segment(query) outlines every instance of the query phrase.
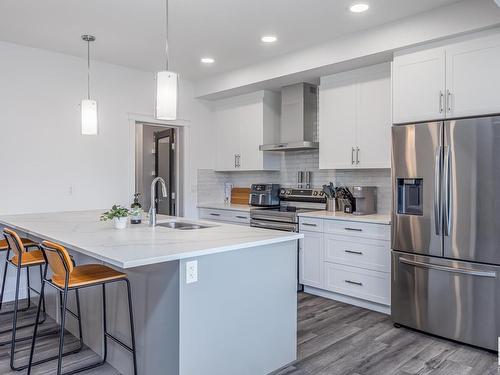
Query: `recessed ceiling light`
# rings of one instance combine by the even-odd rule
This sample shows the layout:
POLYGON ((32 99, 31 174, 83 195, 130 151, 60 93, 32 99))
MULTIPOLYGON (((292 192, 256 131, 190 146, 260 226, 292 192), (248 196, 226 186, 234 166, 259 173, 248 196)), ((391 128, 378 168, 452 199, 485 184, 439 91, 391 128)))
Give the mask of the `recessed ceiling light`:
POLYGON ((215 59, 210 57, 204 57, 200 59, 201 62, 205 64, 211 64, 215 62, 215 59))
POLYGON ((369 9, 369 5, 365 3, 358 3, 351 5, 350 8, 349 8, 351 12, 355 13, 359 13, 364 12, 369 9))
POLYGON ((277 37, 272 35, 267 35, 269 36, 263 36, 261 39, 262 42, 267 43, 273 43, 277 41, 277 37))

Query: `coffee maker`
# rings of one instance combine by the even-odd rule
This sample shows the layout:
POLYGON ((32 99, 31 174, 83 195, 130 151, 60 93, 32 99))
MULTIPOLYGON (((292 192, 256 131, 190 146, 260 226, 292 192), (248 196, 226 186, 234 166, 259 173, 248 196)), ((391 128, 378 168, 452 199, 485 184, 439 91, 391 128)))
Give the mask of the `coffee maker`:
POLYGON ((352 189, 352 194, 354 198, 355 202, 353 215, 362 215, 375 214, 377 211, 376 206, 377 188, 374 186, 354 186, 352 189))

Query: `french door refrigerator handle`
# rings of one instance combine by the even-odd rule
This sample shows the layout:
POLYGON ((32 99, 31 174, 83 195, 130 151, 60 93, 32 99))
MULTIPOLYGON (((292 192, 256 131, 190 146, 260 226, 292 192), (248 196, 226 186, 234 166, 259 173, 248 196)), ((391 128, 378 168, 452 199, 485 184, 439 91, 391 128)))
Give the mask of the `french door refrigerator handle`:
POLYGON ((470 270, 468 269, 451 267, 439 265, 402 258, 399 258, 399 262, 409 265, 417 267, 430 269, 456 273, 474 276, 487 277, 492 278, 496 278, 496 272, 492 271, 486 271, 470 270))
POLYGON ((441 177, 441 170, 442 150, 442 146, 438 146, 436 150, 435 159, 435 172, 434 179, 435 177, 434 198, 434 212, 435 230, 435 234, 440 236, 441 218, 441 207, 440 203, 441 177))
POLYGON ((445 195, 443 205, 444 227, 444 235, 449 236, 451 228, 451 188, 450 184, 451 162, 451 153, 450 146, 445 146, 444 151, 444 183, 445 195))

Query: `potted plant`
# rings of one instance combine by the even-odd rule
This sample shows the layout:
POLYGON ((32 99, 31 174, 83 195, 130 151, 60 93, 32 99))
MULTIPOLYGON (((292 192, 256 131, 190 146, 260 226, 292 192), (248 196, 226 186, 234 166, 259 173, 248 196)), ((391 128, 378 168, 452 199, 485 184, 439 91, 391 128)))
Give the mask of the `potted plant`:
POLYGON ((127 223, 127 219, 131 212, 126 208, 119 205, 113 205, 110 210, 103 213, 100 218, 101 221, 113 220, 116 229, 122 229, 126 228, 127 223))

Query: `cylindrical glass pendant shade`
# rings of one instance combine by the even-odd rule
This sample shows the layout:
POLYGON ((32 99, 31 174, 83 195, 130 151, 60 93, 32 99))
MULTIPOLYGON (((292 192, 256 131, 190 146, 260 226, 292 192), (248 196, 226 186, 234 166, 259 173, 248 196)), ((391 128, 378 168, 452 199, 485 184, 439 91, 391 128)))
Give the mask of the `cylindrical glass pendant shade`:
POLYGON ((156 118, 160 120, 176 120, 177 118, 178 86, 178 74, 170 71, 161 71, 157 73, 156 80, 156 118))
POLYGON ((97 103, 95 100, 87 99, 83 99, 81 102, 81 131, 82 135, 96 135, 98 132, 97 109, 97 103))

